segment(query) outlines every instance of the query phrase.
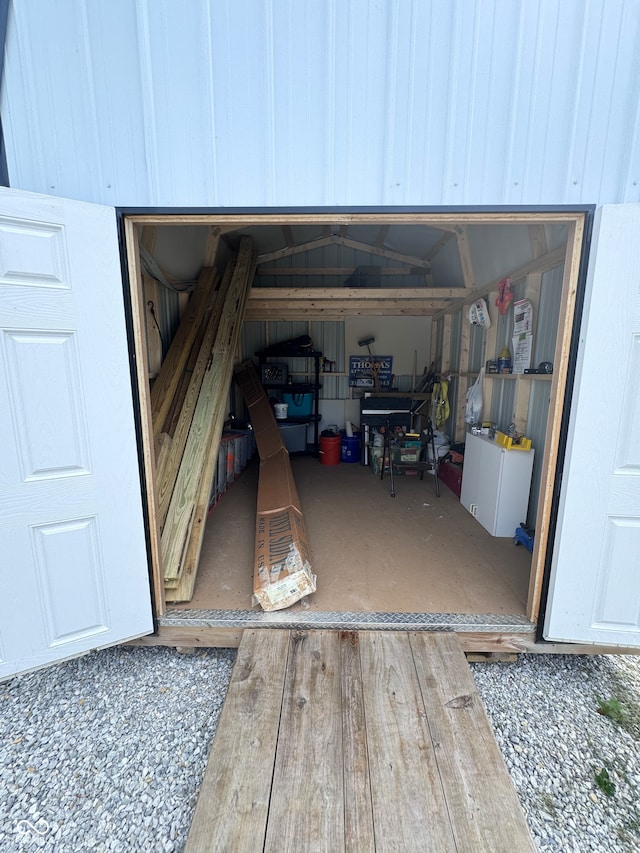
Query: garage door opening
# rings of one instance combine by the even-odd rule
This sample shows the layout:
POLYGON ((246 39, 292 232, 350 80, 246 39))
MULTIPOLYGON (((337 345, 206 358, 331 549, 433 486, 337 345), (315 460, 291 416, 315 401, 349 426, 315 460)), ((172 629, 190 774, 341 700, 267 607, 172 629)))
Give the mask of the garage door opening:
MULTIPOLYGON (((194 305, 193 289, 207 272, 220 283, 243 241, 251 244, 254 260, 231 363, 253 359, 257 367, 276 364, 293 386, 309 388, 295 400, 304 410, 288 419, 292 429, 291 464, 303 507, 317 579, 317 591, 277 617, 285 621, 360 624, 401 614, 417 626, 448 614, 452 623, 511 625, 530 630, 538 617, 584 225, 583 212, 515 213, 338 213, 187 215, 124 215, 125 223, 155 602, 161 624, 199 619, 203 625, 246 624, 275 616, 251 608, 258 461, 241 459, 219 495, 214 480, 221 475, 215 462, 193 588, 188 601, 175 601, 165 577, 157 464, 166 437, 153 422, 153 388, 173 343, 194 305), (318 436, 328 429, 360 428, 364 395, 402 397, 419 411, 411 429, 423 430, 427 415, 435 416, 432 383, 419 390, 421 378, 432 372, 446 388, 447 408, 436 426, 448 446, 464 451, 469 435, 464 399, 482 369, 482 421, 529 438, 534 451, 530 482, 526 486, 526 525, 536 531, 531 551, 514 543, 514 535, 493 535, 459 499, 465 469, 447 456, 438 498, 432 476, 405 471, 397 477, 395 499, 389 495, 389 476, 375 473, 374 430, 360 438, 369 451, 356 464, 322 465, 318 457, 318 436), (318 400, 313 399, 316 362, 295 352, 291 358, 260 358, 271 345, 307 338, 321 355, 318 400), (361 356, 389 357, 392 365, 371 389, 358 384, 354 366, 361 356), (530 306, 531 328, 517 341, 513 305, 530 306), (512 359, 513 373, 491 373, 505 346, 512 359), (471 306, 483 298, 491 325, 475 323, 471 306)), ((218 386, 210 416, 222 422, 227 435, 242 434, 247 413, 236 385, 218 386)), ((479 502, 496 500, 493 473, 482 472, 479 502)), ((275 403, 282 400, 287 387, 269 391, 275 403)), ((181 371, 195 368, 186 356, 181 371)), ((192 321, 200 326, 203 310, 192 321)))

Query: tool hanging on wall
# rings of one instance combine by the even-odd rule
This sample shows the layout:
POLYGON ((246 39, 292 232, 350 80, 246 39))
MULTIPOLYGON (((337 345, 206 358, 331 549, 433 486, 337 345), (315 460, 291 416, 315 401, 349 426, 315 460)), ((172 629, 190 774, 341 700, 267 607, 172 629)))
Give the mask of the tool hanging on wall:
POLYGON ((498 296, 495 301, 495 304, 498 308, 500 315, 502 316, 506 313, 514 298, 514 296, 510 289, 511 285, 511 279, 507 277, 498 282, 498 296))
POLYGON ((450 405, 448 399, 448 381, 442 379, 438 382, 434 383, 433 390, 432 417, 436 427, 438 429, 446 422, 450 414, 450 405))
POLYGON ((380 386, 378 373, 380 369, 380 364, 375 359, 372 353, 370 345, 375 342, 375 337, 372 336, 358 340, 358 346, 362 347, 366 346, 368 351, 370 362, 370 368, 373 379, 374 389, 376 392, 380 392, 380 386))

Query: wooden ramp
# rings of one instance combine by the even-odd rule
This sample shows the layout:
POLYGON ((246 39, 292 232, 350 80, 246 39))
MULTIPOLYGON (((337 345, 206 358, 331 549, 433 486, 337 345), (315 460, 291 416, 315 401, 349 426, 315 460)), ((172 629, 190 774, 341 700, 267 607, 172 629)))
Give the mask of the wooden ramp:
POLYGON ((454 633, 287 631, 264 629, 244 632, 185 850, 189 853, 203 852, 256 853, 263 850, 275 853, 397 851, 490 853, 536 851, 519 803, 459 643, 454 633))

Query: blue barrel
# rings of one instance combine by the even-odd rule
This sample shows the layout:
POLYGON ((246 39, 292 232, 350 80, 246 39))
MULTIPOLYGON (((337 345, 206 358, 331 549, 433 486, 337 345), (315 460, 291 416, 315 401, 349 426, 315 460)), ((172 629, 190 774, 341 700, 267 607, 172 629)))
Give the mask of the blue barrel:
POLYGON ((341 461, 344 463, 360 463, 360 440, 358 435, 348 436, 343 431, 341 439, 341 461))

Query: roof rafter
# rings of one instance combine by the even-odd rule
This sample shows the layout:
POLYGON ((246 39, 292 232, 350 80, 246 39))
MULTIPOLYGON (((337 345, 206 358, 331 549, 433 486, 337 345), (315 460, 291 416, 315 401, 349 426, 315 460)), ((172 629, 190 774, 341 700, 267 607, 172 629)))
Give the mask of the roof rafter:
POLYGON ((374 256, 397 261, 428 271, 431 265, 421 258, 394 251, 386 248, 382 248, 348 238, 343 236, 331 235, 332 236, 319 238, 294 246, 290 246, 268 253, 264 253, 258 256, 259 265, 330 245, 339 245, 354 249, 374 256))

